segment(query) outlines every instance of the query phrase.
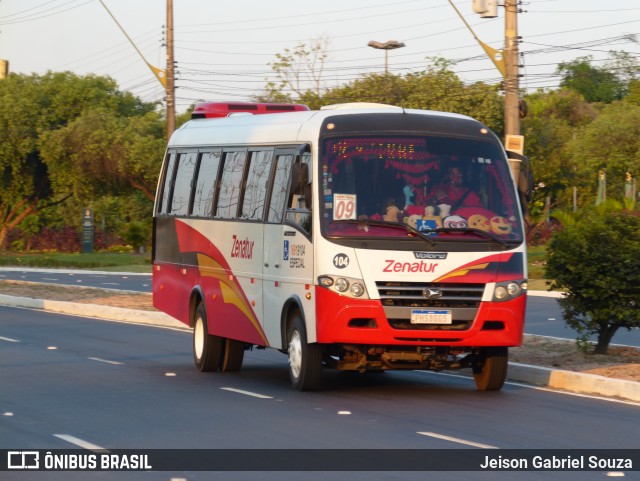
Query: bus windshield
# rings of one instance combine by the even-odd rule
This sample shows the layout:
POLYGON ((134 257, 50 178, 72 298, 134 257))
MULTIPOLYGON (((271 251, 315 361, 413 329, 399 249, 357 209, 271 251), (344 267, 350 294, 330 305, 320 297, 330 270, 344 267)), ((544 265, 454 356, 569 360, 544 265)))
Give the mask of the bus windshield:
POLYGON ((444 136, 361 135, 326 138, 321 144, 320 157, 321 218, 324 235, 331 237, 407 237, 407 230, 397 228, 401 222, 438 241, 485 241, 492 238, 499 241, 522 242, 522 228, 514 189, 508 165, 500 146, 490 141, 444 136))

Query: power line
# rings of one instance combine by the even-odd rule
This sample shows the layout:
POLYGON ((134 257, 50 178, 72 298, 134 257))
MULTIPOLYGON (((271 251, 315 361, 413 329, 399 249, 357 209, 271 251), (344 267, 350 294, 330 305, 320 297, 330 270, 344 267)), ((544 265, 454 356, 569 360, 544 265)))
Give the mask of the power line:
MULTIPOLYGON (((40 12, 29 15, 12 20, 4 21, 2 19, 20 14, 40 7, 34 7, 21 12, 0 17, 0 26, 10 25, 38 20, 50 17, 76 9, 93 2, 95 0, 89 0, 77 5, 61 10, 58 9, 66 5, 75 3, 80 0, 70 0, 61 5, 40 11, 40 12), (53 10, 58 10, 47 14, 44 13, 52 11, 53 10)), ((52 2, 46 2, 45 4, 39 5, 42 6, 46 5, 52 2)))

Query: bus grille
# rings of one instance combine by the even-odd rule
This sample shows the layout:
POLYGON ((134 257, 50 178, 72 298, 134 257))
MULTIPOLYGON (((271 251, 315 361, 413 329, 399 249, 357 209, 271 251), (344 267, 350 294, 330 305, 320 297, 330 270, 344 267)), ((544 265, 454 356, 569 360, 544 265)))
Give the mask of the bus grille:
POLYGON ((376 284, 382 305, 391 327, 397 329, 426 330, 462 330, 469 329, 474 320, 482 298, 485 284, 435 283, 398 282, 384 282, 378 281, 376 284), (453 323, 445 325, 416 325, 410 323, 412 309, 448 309, 452 311, 453 323))

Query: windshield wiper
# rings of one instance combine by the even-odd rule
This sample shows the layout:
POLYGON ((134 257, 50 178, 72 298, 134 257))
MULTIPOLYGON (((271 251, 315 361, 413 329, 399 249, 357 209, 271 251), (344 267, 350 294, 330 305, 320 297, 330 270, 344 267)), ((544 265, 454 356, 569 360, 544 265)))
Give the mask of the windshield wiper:
POLYGON ((442 232, 451 233, 471 233, 479 235, 489 239, 499 244, 505 248, 509 248, 509 243, 501 239, 496 235, 492 233, 484 231, 480 229, 459 227, 441 227, 434 230, 434 232, 438 233, 442 232))
MULTIPOLYGON (((432 247, 436 245, 435 240, 431 238, 426 234, 407 224, 399 222, 393 222, 383 221, 368 219, 359 220, 353 219, 345 219, 343 220, 333 220, 333 222, 340 223, 356 224, 360 225, 369 226, 394 227, 399 227, 405 230, 417 235, 429 243, 432 247)), ((437 232, 433 230, 432 232, 437 232)))

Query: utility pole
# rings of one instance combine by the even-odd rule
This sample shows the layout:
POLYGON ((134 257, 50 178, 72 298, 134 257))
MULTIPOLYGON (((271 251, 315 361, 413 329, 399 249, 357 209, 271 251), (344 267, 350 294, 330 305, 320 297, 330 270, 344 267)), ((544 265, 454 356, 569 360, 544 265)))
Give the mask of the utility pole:
POLYGON ((0 59, 0 80, 6 79, 9 75, 9 62, 8 60, 0 59))
MULTIPOLYGON (((480 14, 482 18, 494 18, 498 16, 497 9, 499 4, 505 6, 505 44, 503 50, 497 50, 487 45, 478 38, 462 15, 451 0, 449 2, 479 44, 483 48, 503 77, 504 102, 505 140, 504 144, 507 150, 523 156, 524 147, 524 139, 520 134, 520 113, 518 47, 519 40, 517 26, 518 0, 472 0, 472 6, 474 13, 480 14)), ((521 168, 522 159, 509 157, 509 162, 512 175, 515 181, 518 181, 521 168)))
POLYGON ((167 140, 171 136, 175 129, 175 80, 174 57, 173 2, 173 0, 167 0, 167 62, 166 71, 167 75, 166 82, 166 130, 167 140))
MULTIPOLYGON (((505 127, 505 143, 507 150, 519 150, 522 155, 522 139, 520 136, 520 110, 519 87, 518 41, 519 43, 517 23, 518 0, 505 0, 505 45, 503 53, 505 62, 504 89, 505 95, 505 109, 504 113, 505 127), (520 147, 515 149, 510 146, 512 142, 520 147)), ((513 176, 517 180, 519 176, 521 160, 514 159, 510 159, 510 164, 513 176)))

